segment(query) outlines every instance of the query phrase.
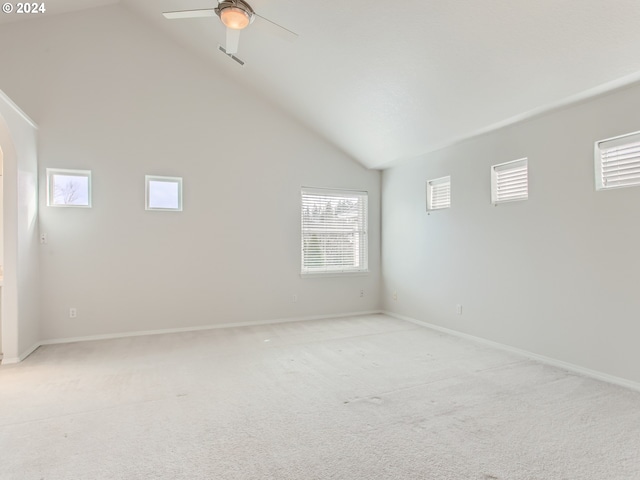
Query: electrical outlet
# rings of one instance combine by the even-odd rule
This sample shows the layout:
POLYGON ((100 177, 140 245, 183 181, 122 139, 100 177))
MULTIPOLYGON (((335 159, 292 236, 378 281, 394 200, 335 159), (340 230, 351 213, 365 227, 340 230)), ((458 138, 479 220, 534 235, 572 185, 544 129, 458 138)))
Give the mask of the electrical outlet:
POLYGON ((69 309, 69 318, 77 318, 77 309, 73 307, 69 309))
POLYGON ((292 297, 292 303, 297 303, 298 301, 298 296, 297 294, 293 294, 292 297))
POLYGON ((364 291, 362 288, 360 291, 360 297, 364 297, 364 291))
POLYGON ((392 295, 393 300, 395 301, 399 300, 398 299, 397 291, 394 291, 392 295))
POLYGON ((462 315, 462 306, 461 304, 457 304, 456 307, 456 311, 457 315, 462 315))
POLYGON ((42 233, 40 236, 40 243, 43 244, 47 244, 47 237, 46 233, 42 233))

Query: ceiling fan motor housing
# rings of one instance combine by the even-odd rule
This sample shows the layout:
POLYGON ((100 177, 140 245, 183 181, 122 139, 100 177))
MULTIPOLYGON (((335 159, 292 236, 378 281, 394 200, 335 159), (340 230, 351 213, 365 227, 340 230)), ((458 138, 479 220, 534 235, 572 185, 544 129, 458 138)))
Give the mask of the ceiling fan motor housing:
POLYGON ((255 17, 254 11, 249 4, 242 0, 222 0, 215 9, 215 13, 219 16, 222 22, 229 28, 238 29, 242 29, 252 23, 255 17))

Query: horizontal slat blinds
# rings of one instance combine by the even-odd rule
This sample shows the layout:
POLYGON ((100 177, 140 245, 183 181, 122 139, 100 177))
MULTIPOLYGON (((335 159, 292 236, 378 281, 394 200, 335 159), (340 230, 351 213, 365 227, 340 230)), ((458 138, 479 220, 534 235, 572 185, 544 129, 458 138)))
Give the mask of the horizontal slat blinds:
POLYGON ((368 196, 367 192, 361 192, 308 188, 303 188, 301 193, 302 201, 302 265, 301 274, 327 273, 368 272, 368 245, 367 234, 368 196))
POLYGON ((436 210, 450 207, 451 201, 451 184, 450 177, 449 176, 434 180, 432 180, 427 182, 427 210, 436 210))
POLYGON ((601 188, 607 188, 640 185, 640 134, 633 134, 627 136, 599 143, 600 163, 599 174, 601 178, 601 188))
POLYGON ((492 167, 493 171, 493 203, 498 203, 519 200, 526 200, 528 197, 528 162, 526 158, 492 167))

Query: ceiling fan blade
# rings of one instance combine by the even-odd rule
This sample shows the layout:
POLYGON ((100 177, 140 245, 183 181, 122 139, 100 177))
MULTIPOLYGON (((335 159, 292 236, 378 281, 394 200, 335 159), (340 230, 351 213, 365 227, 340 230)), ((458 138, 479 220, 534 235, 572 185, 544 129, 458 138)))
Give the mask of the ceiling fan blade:
POLYGON ((217 16, 215 9, 200 9, 196 10, 189 10, 179 11, 163 12, 164 17, 168 19, 177 19, 192 18, 209 17, 213 17, 217 16))
POLYGON ((255 17, 259 19, 261 24, 268 28, 272 33, 290 42, 294 41, 298 38, 298 34, 254 12, 255 17))
POLYGON ((237 53, 239 42, 240 34, 241 30, 234 29, 230 28, 226 28, 226 44, 225 49, 227 54, 233 54, 237 53))

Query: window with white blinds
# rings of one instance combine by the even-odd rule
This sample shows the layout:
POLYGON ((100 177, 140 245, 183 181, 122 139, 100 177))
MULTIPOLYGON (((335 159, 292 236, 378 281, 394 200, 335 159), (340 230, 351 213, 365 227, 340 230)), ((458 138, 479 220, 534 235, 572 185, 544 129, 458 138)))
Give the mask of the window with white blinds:
POLYGON ((301 244, 301 274, 351 273, 368 271, 368 241, 367 236, 368 192, 324 189, 303 187, 301 193, 301 244))
POLYGON ((597 142, 595 155, 596 175, 596 190, 640 185, 640 132, 633 133, 597 142))
POLYGON ((492 203, 496 204, 506 202, 524 200, 528 199, 528 158, 521 159, 492 166, 491 168, 492 186, 492 203))
POLYGON ((428 211, 446 208, 449 208, 451 204, 451 183, 450 176, 446 176, 438 179, 427 181, 427 209, 428 211))

